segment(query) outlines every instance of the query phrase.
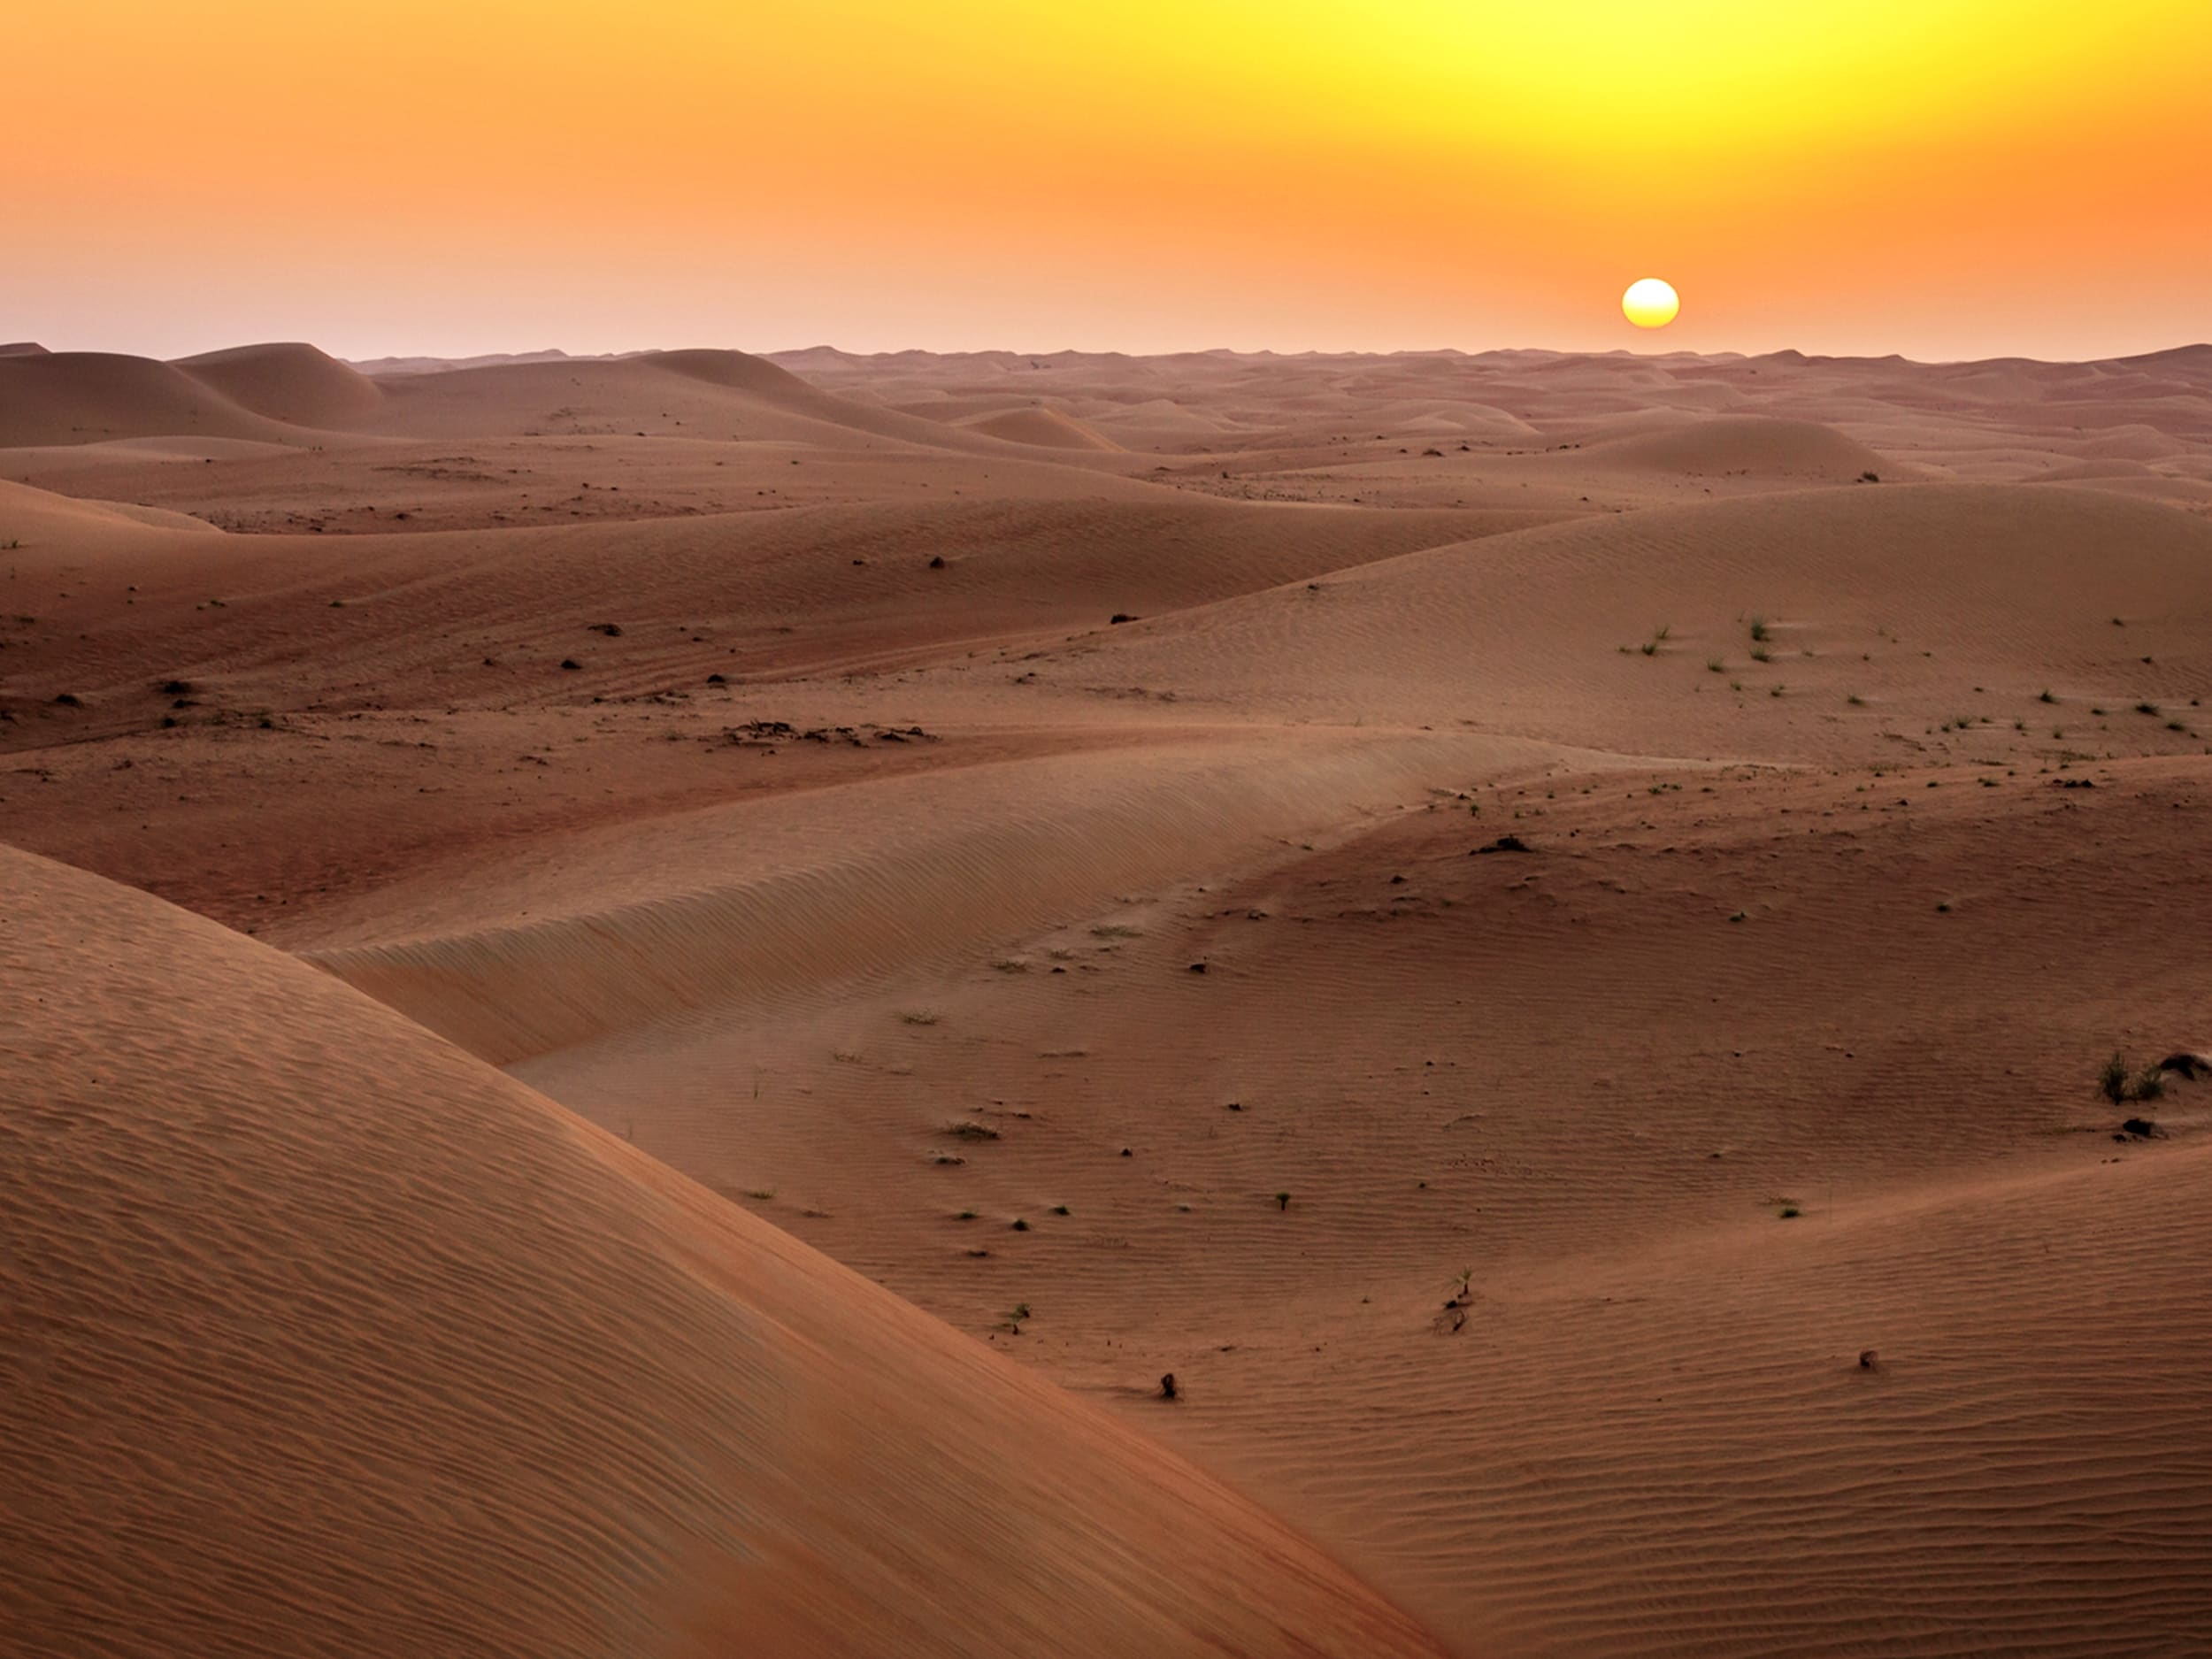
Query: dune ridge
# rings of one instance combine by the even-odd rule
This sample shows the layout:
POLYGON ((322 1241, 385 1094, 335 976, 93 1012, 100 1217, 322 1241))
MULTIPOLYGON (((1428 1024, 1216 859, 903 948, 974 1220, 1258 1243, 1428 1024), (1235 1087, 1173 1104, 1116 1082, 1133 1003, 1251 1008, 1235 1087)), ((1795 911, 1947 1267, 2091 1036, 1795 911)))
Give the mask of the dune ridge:
MULTIPOLYGON (((1151 743, 1139 760, 1111 749, 1079 757, 996 764, 806 795, 780 810, 712 809, 565 844, 519 867, 511 863, 442 902, 433 894, 384 894, 343 926, 369 939, 311 949, 306 959, 484 1058, 503 1065, 641 1027, 708 1024, 718 1005, 741 1001, 755 1010, 932 959, 956 961, 989 940, 1027 931, 1047 917, 1093 909, 1121 887, 1147 885, 1198 861, 1236 857, 1421 797, 1431 779, 1501 762, 1513 745, 1417 733, 1356 743, 1318 737, 1301 747, 1222 736, 1212 742, 1151 743), (396 916, 434 925, 443 911, 454 931, 419 937, 380 938, 396 916), (670 886, 710 869, 731 872, 712 887, 670 886)), ((325 916, 315 931, 329 940, 342 925, 325 916)))

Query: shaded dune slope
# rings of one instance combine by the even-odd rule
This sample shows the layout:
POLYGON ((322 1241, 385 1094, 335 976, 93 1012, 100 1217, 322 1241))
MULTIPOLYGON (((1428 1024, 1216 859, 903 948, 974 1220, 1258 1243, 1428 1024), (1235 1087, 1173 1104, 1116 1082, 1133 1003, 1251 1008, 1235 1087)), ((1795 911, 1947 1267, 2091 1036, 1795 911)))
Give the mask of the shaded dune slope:
POLYGON ((66 352, 0 357, 0 448, 82 443, 119 438, 185 434, 295 442, 306 441, 300 430, 254 411, 176 365, 146 358, 104 353, 66 352))
POLYGON ((1417 1631, 1287 1531, 1147 1441, 305 966, 144 895, 13 852, 0 854, 0 1048, 12 1087, 0 1099, 0 1275, 14 1337, 0 1352, 0 1652, 134 1655, 1024 1655, 1072 1647, 1103 1655, 1434 1654, 1417 1631))
POLYGON ((350 426, 372 417, 383 403, 383 393, 369 377, 308 344, 292 342, 250 345, 176 360, 173 365, 251 411, 293 425, 314 428, 350 426))
POLYGON ((386 894, 352 930, 369 938, 313 950, 311 960, 488 1059, 503 1064, 637 1027, 698 1023, 703 1012, 740 999, 755 1008, 934 960, 942 962, 1053 917, 1098 906, 1119 887, 1269 848, 1344 818, 1419 797, 1425 779, 1517 753, 1510 743, 1418 735, 1356 741, 1339 735, 1307 742, 1156 741, 1139 754, 1109 751, 975 767, 740 807, 710 809, 556 844, 454 884, 386 894), (414 923, 398 937, 385 917, 414 923))
POLYGON ((109 593, 76 589, 8 664, 12 680, 86 695, 99 717, 158 719, 145 685, 180 673, 265 704, 407 695, 503 702, 527 689, 569 697, 701 685, 710 671, 733 677, 925 659, 956 642, 1102 626, 1116 611, 1153 615, 1527 521, 1528 515, 1413 511, 1383 514, 1205 501, 1124 486, 1132 499, 850 506, 561 528, 316 539, 262 535, 165 541, 102 523, 64 534, 81 503, 10 486, 0 508, 36 516, 52 533, 25 536, 24 566, 59 573, 95 558, 109 593), (618 639, 588 632, 603 620, 623 627, 618 639), (134 604, 116 606, 111 593, 131 583, 134 604), (564 659, 580 663, 578 672, 549 679, 564 659))

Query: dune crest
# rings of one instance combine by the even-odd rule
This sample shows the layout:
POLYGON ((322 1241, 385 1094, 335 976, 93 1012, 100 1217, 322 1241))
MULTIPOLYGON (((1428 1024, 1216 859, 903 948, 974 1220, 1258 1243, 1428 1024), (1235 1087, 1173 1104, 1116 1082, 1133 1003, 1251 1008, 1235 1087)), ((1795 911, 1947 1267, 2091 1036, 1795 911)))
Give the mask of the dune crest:
POLYGON ((1050 449, 1082 450, 1115 450, 1122 447, 1085 424, 1058 411, 1041 407, 1015 410, 973 419, 964 423, 969 427, 1010 442, 1050 449))
POLYGON ((355 425, 371 416, 383 403, 383 394, 373 380, 306 343, 277 343, 230 349, 176 360, 175 365, 248 410, 288 424, 309 427, 342 427, 355 425))

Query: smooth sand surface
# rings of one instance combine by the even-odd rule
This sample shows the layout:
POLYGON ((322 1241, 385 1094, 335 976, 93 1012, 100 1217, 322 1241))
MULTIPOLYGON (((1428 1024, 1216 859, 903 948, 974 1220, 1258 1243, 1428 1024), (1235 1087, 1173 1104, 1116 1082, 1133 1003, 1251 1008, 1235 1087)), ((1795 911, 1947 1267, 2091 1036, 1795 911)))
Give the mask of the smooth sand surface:
POLYGON ((27 1654, 1030 1654, 1068 1646, 1102 1654, 1435 1654, 1411 1625, 1282 1526, 1138 1434, 283 953, 112 884, 12 851, 0 859, 0 968, 11 992, 0 1033, 11 1093, 3 1174, 10 1328, 0 1398, 9 1502, 0 1511, 6 1651, 27 1654))
POLYGON ((357 368, 296 345, 159 364, 73 353, 0 357, 0 839, 109 879, 7 858, 5 1182, 16 1302, 39 1310, 1 1465, 27 1652, 1427 1652, 1473 1655, 2187 1655, 2212 1646, 2212 1083, 2167 1071, 2156 1098, 2108 1100, 2099 1068, 2212 1048, 2194 944, 2212 922, 2212 349, 2096 364, 1429 353, 1389 357, 695 352, 357 368))

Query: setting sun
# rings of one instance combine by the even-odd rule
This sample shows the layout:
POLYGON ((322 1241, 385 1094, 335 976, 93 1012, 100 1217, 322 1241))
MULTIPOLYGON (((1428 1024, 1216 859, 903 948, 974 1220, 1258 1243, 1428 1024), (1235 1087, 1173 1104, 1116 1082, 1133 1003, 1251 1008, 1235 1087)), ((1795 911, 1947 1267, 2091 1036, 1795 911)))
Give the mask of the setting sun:
POLYGON ((1633 282, 1624 293, 1622 303, 1623 314, 1637 327, 1650 329, 1663 327, 1675 319, 1680 309, 1678 295, 1671 284, 1657 278, 1645 278, 1633 282))

